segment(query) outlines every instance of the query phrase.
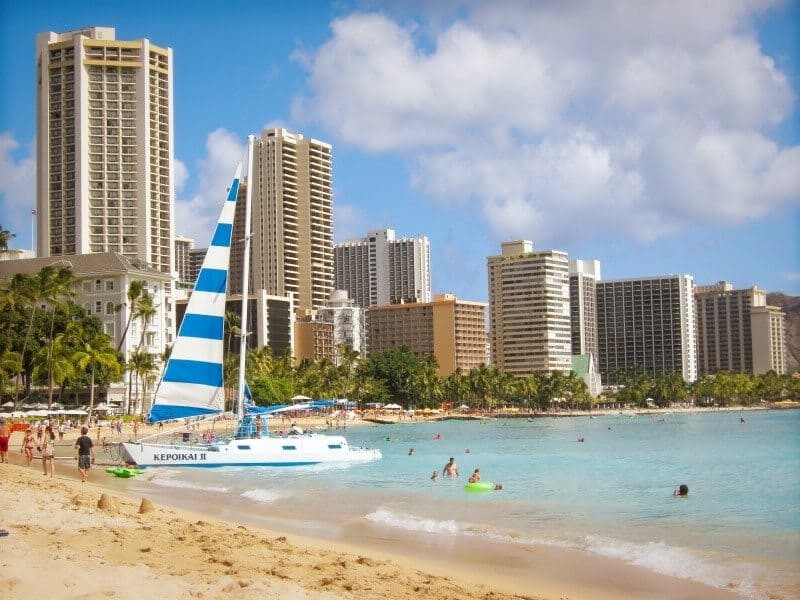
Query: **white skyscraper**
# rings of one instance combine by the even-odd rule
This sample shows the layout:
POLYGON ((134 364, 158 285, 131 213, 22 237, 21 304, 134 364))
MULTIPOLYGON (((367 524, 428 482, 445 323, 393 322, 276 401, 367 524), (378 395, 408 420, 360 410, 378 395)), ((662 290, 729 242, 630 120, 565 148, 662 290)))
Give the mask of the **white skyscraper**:
POLYGON ((334 246, 334 285, 336 289, 346 290, 357 305, 362 307, 387 305, 395 302, 413 300, 419 302, 431 302, 430 265, 430 246, 427 236, 397 239, 394 229, 368 231, 367 237, 347 241, 334 246))
POLYGON ((38 252, 39 257, 108 252, 115 252, 147 264, 170 276, 174 272, 173 247, 173 137, 172 50, 151 44, 147 39, 128 41, 115 40, 115 28, 93 27, 62 33, 45 32, 37 35, 37 172, 38 252))
POLYGON ((598 350, 597 337, 596 283, 601 277, 600 262, 596 260, 571 260, 569 264, 570 286, 571 321, 572 355, 591 355, 595 367, 597 367, 598 350))

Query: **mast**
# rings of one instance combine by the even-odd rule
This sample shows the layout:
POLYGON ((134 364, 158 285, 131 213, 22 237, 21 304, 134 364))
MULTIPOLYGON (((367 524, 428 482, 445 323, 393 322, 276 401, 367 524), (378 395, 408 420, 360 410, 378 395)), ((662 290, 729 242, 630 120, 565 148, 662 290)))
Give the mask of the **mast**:
POLYGON ((249 278, 250 248, 251 234, 251 205, 253 182, 253 151, 255 135, 248 135, 247 182, 245 198, 245 223, 242 290, 240 348, 239 365, 239 375, 237 401, 237 416, 240 420, 245 414, 244 407, 245 370, 247 346, 249 278))

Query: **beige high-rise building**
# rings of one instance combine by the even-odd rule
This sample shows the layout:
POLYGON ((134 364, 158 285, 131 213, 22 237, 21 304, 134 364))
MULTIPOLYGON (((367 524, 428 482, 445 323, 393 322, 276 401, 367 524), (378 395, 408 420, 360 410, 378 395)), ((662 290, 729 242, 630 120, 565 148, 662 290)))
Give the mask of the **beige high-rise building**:
MULTIPOLYGON (((246 185, 253 185, 252 202, 252 228, 250 289, 265 289, 270 294, 282 296, 294 295, 296 309, 315 309, 323 307, 333 288, 332 183, 331 145, 280 129, 266 129, 255 143, 253 175, 248 175, 246 185)), ((243 253, 243 235, 244 209, 237 211, 234 226, 229 292, 236 293, 242 291, 241 268, 235 268, 243 253)), ((242 185, 239 193, 244 195, 246 187, 242 185)))
POLYGON ((531 240, 503 242, 501 256, 488 256, 488 277, 492 360, 500 369, 519 377, 527 377, 538 371, 570 371, 572 367, 569 278, 569 262, 566 252, 554 250, 534 252, 531 240))
POLYGON ((318 361, 325 359, 333 362, 335 356, 334 333, 334 323, 325 322, 317 318, 316 311, 310 311, 300 310, 294 325, 294 355, 297 365, 305 359, 318 361))
POLYGON ((115 252, 147 264, 170 276, 173 272, 173 105, 172 50, 154 45, 147 38, 131 41, 115 40, 115 28, 93 27, 62 33, 47 32, 37 35, 37 167, 38 255, 42 257, 78 254, 115 252))
POLYGON ((366 311, 369 354, 405 345, 414 354, 422 358, 434 355, 439 365, 438 374, 445 377, 459 368, 465 372, 485 363, 485 348, 486 344, 485 317, 486 303, 458 300, 453 294, 438 294, 428 303, 401 303, 390 305, 369 307, 366 311))
POLYGON ((753 373, 757 375, 763 374, 771 370, 780 375, 786 373, 786 364, 785 315, 779 307, 766 306, 755 306, 751 308, 751 315, 753 350, 753 373))
POLYGON ((716 284, 696 287, 694 294, 697 317, 698 374, 702 375, 722 371, 760 374, 772 369, 779 373, 785 371, 783 321, 784 315, 778 308, 767 306, 766 291, 757 287, 735 290, 730 282, 722 281, 716 284))

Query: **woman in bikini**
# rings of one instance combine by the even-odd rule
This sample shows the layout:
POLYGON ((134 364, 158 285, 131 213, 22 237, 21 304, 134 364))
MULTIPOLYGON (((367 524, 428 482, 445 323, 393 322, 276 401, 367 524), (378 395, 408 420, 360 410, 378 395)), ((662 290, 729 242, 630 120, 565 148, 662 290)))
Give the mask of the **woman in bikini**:
POLYGON ((33 453, 35 446, 35 441, 33 433, 29 427, 25 432, 21 450, 24 454, 28 467, 30 467, 33 459, 33 453))

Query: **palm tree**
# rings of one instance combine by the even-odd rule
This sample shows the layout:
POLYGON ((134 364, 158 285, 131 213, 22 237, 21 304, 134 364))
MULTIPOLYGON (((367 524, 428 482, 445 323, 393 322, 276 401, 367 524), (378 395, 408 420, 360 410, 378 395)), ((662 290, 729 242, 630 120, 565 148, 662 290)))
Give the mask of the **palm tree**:
POLYGON ((537 382, 534 377, 527 377, 517 382, 517 388, 519 395, 524 402, 527 408, 531 408, 535 400, 538 388, 537 382))
POLYGON ((234 337, 241 335, 241 315, 234 311, 226 311, 224 315, 224 324, 227 340, 227 354, 230 354, 232 344, 234 337))
MULTIPOLYGON (((0 287, 0 310, 3 314, 10 315, 17 311, 23 314, 34 309, 35 305, 32 295, 32 286, 31 277, 22 273, 17 273, 12 276, 10 280, 0 287)), ((20 354, 19 367, 15 381, 15 406, 18 401, 21 379, 20 375, 24 368, 24 346, 20 354)), ((15 328, 7 333, 11 339, 17 339, 20 334, 15 328)))
POLYGON ((81 349, 72 354, 72 359, 76 367, 82 370, 90 370, 91 377, 90 382, 90 415, 94 407, 95 387, 95 376, 98 368, 104 368, 109 370, 113 376, 119 376, 122 369, 117 352, 113 347, 109 338, 103 334, 98 334, 83 343, 81 349))
POLYGON ((4 251, 8 250, 11 239, 15 237, 15 234, 6 229, 0 224, 0 251, 4 251))
POLYGON ((6 387, 12 378, 18 377, 22 367, 22 359, 20 353, 12 351, 4 351, 0 357, 0 399, 6 387))
POLYGON ((354 373, 360 354, 358 351, 354 350, 352 346, 342 343, 336 344, 336 355, 339 367, 344 372, 345 380, 343 387, 343 393, 344 397, 349 398, 352 388, 352 380, 354 373))
MULTIPOLYGON (((146 334, 147 322, 158 312, 151 296, 147 290, 142 290, 135 304, 131 317, 139 319, 141 327, 140 337, 135 350, 131 355, 131 359, 134 353, 140 352, 144 342, 146 334)), ((134 376, 133 372, 129 370, 128 375, 128 399, 126 412, 130 412, 132 393, 132 380, 134 376)), ((138 391, 138 379, 137 381, 137 393, 138 391)))
MULTIPOLYGON (((28 280, 28 287, 25 293, 29 299, 31 308, 28 327, 22 349, 22 358, 24 363, 29 342, 34 322, 34 317, 39 304, 44 303, 51 305, 53 312, 51 320, 51 331, 50 336, 51 342, 55 313, 59 298, 73 294, 71 287, 74 282, 74 276, 70 268, 49 265, 44 267, 35 275, 28 280)), ((15 392, 15 406, 19 402, 19 385, 15 392)))
POLYGON ((138 304, 145 290, 146 282, 143 280, 135 280, 130 283, 126 294, 128 301, 128 318, 117 348, 118 353, 121 350, 125 342, 128 330, 138 308, 138 304))
POLYGON ((152 354, 148 352, 136 349, 132 354, 127 364, 129 375, 133 373, 135 377, 136 395, 136 402, 130 404, 131 408, 131 412, 136 412, 135 405, 143 414, 144 405, 143 398, 139 398, 139 382, 141 378, 143 391, 145 390, 145 382, 156 370, 156 365, 152 354))
POLYGON ((74 366, 70 358, 68 345, 65 343, 64 334, 60 334, 51 343, 46 346, 41 347, 34 357, 33 377, 38 381, 47 383, 48 389, 48 409, 52 408, 54 386, 60 386, 73 374, 74 366))

